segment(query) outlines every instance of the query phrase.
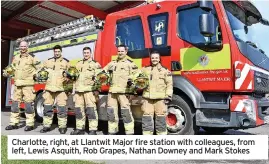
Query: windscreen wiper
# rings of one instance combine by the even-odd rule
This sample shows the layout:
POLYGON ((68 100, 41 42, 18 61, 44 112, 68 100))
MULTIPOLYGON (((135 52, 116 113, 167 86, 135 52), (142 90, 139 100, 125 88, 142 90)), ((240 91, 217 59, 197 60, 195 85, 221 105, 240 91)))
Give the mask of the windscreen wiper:
POLYGON ((256 44, 250 41, 247 41, 245 42, 255 48, 258 48, 256 44))
MULTIPOLYGON (((255 48, 258 48, 256 44, 250 41, 247 41, 245 42, 255 48)), ((259 49, 259 53, 260 52, 264 54, 266 53, 261 49, 259 49)))
POLYGON ((261 49, 259 49, 260 52, 264 54, 266 53, 261 49))

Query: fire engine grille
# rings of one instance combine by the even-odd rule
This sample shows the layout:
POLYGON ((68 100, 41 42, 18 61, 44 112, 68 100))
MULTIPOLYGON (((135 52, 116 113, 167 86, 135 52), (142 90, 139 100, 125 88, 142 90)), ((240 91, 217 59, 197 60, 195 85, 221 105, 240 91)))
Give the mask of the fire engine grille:
POLYGON ((254 87, 256 92, 263 93, 269 93, 269 75, 267 75, 263 73, 255 71, 254 76, 254 87))

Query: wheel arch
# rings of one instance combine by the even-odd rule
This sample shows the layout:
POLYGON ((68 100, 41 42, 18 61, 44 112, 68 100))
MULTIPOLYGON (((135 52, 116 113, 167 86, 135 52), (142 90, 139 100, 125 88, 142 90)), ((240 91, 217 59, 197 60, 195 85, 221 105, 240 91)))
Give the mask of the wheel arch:
POLYGON ((191 105, 191 108, 192 106, 194 110, 195 108, 194 103, 193 102, 187 94, 178 88, 174 87, 173 90, 174 88, 174 94, 179 96, 184 99, 187 103, 191 105))
POLYGON ((204 97, 200 90, 199 90, 190 82, 185 78, 181 76, 176 76, 174 77, 173 78, 173 86, 174 94, 175 94, 182 97, 183 98, 191 104, 192 104, 194 108, 200 108, 200 103, 205 101, 204 97))

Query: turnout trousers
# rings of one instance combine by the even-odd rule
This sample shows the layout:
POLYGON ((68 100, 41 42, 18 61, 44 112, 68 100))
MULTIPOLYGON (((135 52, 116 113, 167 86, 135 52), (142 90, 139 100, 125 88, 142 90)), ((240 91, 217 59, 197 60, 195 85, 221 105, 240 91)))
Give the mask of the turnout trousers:
POLYGON ((33 103, 36 96, 34 92, 33 86, 15 86, 13 100, 11 107, 10 125, 15 125, 19 123, 20 119, 20 103, 23 102, 24 102, 25 106, 26 124, 26 126, 34 126, 35 111, 34 111, 33 107, 33 103))
POLYGON ((88 118, 89 124, 89 131, 96 131, 98 127, 98 115, 96 105, 97 100, 92 91, 87 91, 89 92, 77 92, 74 97, 75 105, 76 126, 76 129, 83 130, 85 129, 85 119, 88 118))
POLYGON ((55 100, 56 100, 57 108, 57 112, 58 124, 59 128, 66 128, 67 124, 67 107, 66 109, 67 101, 67 96, 65 92, 61 91, 57 92, 45 91, 44 95, 43 93, 44 103, 44 111, 43 126, 46 127, 50 127, 52 123, 54 114, 53 109, 53 105, 55 100))
POLYGON ((134 134, 134 119, 132 113, 130 109, 130 103, 125 94, 123 93, 109 93, 108 96, 107 112, 108 118, 108 131, 110 134, 114 134, 118 132, 118 125, 119 121, 118 110, 118 103, 119 101, 121 115, 123 119, 125 131, 126 134, 134 134))
POLYGON ((166 119, 167 111, 167 107, 164 102, 164 100, 154 100, 145 98, 141 108, 143 112, 142 121, 142 125, 143 135, 153 135, 154 129, 154 122, 156 122, 155 123, 156 131, 157 135, 166 135, 167 133, 166 119), (154 120, 154 113, 156 117, 155 120, 155 121, 154 120))

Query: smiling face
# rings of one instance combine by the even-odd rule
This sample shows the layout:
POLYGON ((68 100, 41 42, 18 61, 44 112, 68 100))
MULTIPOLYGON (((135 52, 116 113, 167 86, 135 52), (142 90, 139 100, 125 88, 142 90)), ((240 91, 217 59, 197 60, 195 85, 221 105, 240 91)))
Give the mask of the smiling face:
POLYGON ((118 57, 119 59, 123 59, 127 54, 127 49, 124 47, 118 47, 118 57))
POLYGON ((54 57, 56 58, 60 58, 62 54, 61 50, 59 49, 54 49, 54 57))
POLYGON ((83 55, 85 60, 87 60, 91 58, 91 51, 88 49, 84 50, 83 51, 83 55))
POLYGON ((151 62, 152 66, 156 66, 159 62, 160 64, 160 54, 156 53, 152 53, 151 56, 151 62))
POLYGON ((28 50, 28 43, 24 41, 22 41, 19 46, 20 51, 22 54, 27 52, 28 50))

